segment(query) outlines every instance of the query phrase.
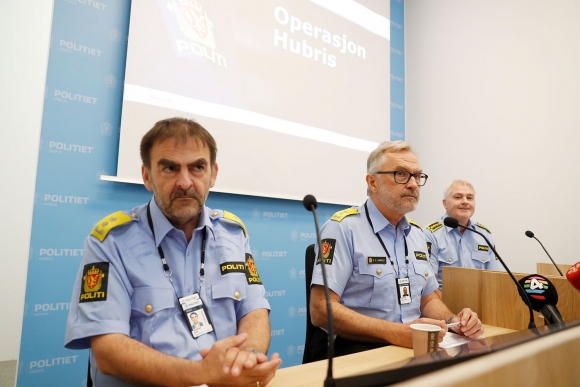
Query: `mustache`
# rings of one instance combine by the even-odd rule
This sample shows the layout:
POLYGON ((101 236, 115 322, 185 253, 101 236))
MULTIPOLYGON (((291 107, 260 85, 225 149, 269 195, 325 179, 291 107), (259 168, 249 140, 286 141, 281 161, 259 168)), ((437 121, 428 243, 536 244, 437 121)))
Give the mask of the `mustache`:
POLYGON ((202 196, 194 189, 193 188, 186 190, 178 189, 172 192, 171 197, 170 195, 170 200, 173 200, 178 197, 187 197, 191 198, 196 199, 201 202, 203 200, 202 196))
POLYGON ((402 191, 401 196, 401 197, 406 196, 412 196, 416 199, 418 199, 419 195, 415 190, 407 190, 409 189, 402 191))

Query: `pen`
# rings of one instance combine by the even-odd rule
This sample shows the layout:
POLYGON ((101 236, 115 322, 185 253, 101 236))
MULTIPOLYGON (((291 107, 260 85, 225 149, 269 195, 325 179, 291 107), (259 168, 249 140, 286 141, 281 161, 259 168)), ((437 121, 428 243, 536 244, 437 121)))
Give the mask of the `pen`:
POLYGON ((460 322, 457 322, 453 323, 447 324, 447 327, 450 328, 456 327, 461 325, 461 323, 460 322))

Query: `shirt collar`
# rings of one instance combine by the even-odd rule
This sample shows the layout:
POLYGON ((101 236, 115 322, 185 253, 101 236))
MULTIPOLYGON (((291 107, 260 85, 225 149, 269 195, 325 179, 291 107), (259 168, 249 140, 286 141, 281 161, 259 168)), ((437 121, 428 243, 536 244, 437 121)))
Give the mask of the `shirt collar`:
MULTIPOLYGON (((154 196, 150 201, 150 205, 151 217, 154 229, 156 247, 159 246, 161 242, 170 231, 175 228, 166 217, 158 206, 154 198, 154 196)), ((199 221, 196 230, 202 229, 206 225, 213 235, 213 227, 209 215, 211 210, 203 205, 199 221)))
MULTIPOLYGON (((369 198, 367 201, 367 206, 370 218, 372 222, 373 226, 373 230, 376 234, 385 228, 390 227, 395 228, 384 216, 378 209, 372 200, 369 198)), ((406 217, 404 215, 398 223, 396 227, 404 232, 406 237, 409 234, 411 225, 409 223, 406 217)))

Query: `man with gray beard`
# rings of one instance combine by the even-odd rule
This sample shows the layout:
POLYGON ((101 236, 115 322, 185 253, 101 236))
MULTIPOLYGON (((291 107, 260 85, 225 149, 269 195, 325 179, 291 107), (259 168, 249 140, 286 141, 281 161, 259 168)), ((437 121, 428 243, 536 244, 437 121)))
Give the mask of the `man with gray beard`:
POLYGON ((411 348, 412 342, 410 324, 421 323, 438 325, 441 329, 440 341, 447 331, 446 322, 460 322, 461 326, 454 328, 456 333, 474 338, 483 334, 483 327, 476 313, 467 308, 454 315, 434 293, 438 288, 438 281, 429 268, 426 239, 420 226, 404 216, 415 209, 419 199, 421 186, 425 184, 428 176, 423 173, 419 162, 407 143, 399 141, 381 143, 368 157, 366 179, 368 200, 362 205, 337 212, 321 229, 323 257, 317 257, 312 277, 310 307, 313 325, 320 327, 313 336, 311 357, 315 360, 325 359, 328 339, 326 334, 327 316, 320 260, 325 259, 335 330, 335 357, 391 344, 411 348))

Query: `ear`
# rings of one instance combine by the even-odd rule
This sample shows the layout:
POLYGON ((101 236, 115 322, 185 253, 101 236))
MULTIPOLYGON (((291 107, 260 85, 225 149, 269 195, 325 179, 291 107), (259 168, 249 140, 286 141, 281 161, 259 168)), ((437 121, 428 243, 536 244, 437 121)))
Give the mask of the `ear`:
POLYGON ((366 180, 368 188, 372 193, 377 193, 378 191, 377 181, 377 177, 376 175, 368 174, 366 176, 366 180))
POLYGON ((144 165, 142 165, 142 175, 143 181, 147 190, 151 191, 153 190, 151 184, 150 177, 150 173, 146 166, 144 165))
POLYGON ((447 209, 446 205, 447 201, 446 199, 443 199, 442 202, 445 209, 447 209))
POLYGON ((216 178, 217 180, 218 170, 218 165, 219 164, 215 163, 212 169, 212 175, 211 175, 209 188, 213 188, 215 184, 216 178))

